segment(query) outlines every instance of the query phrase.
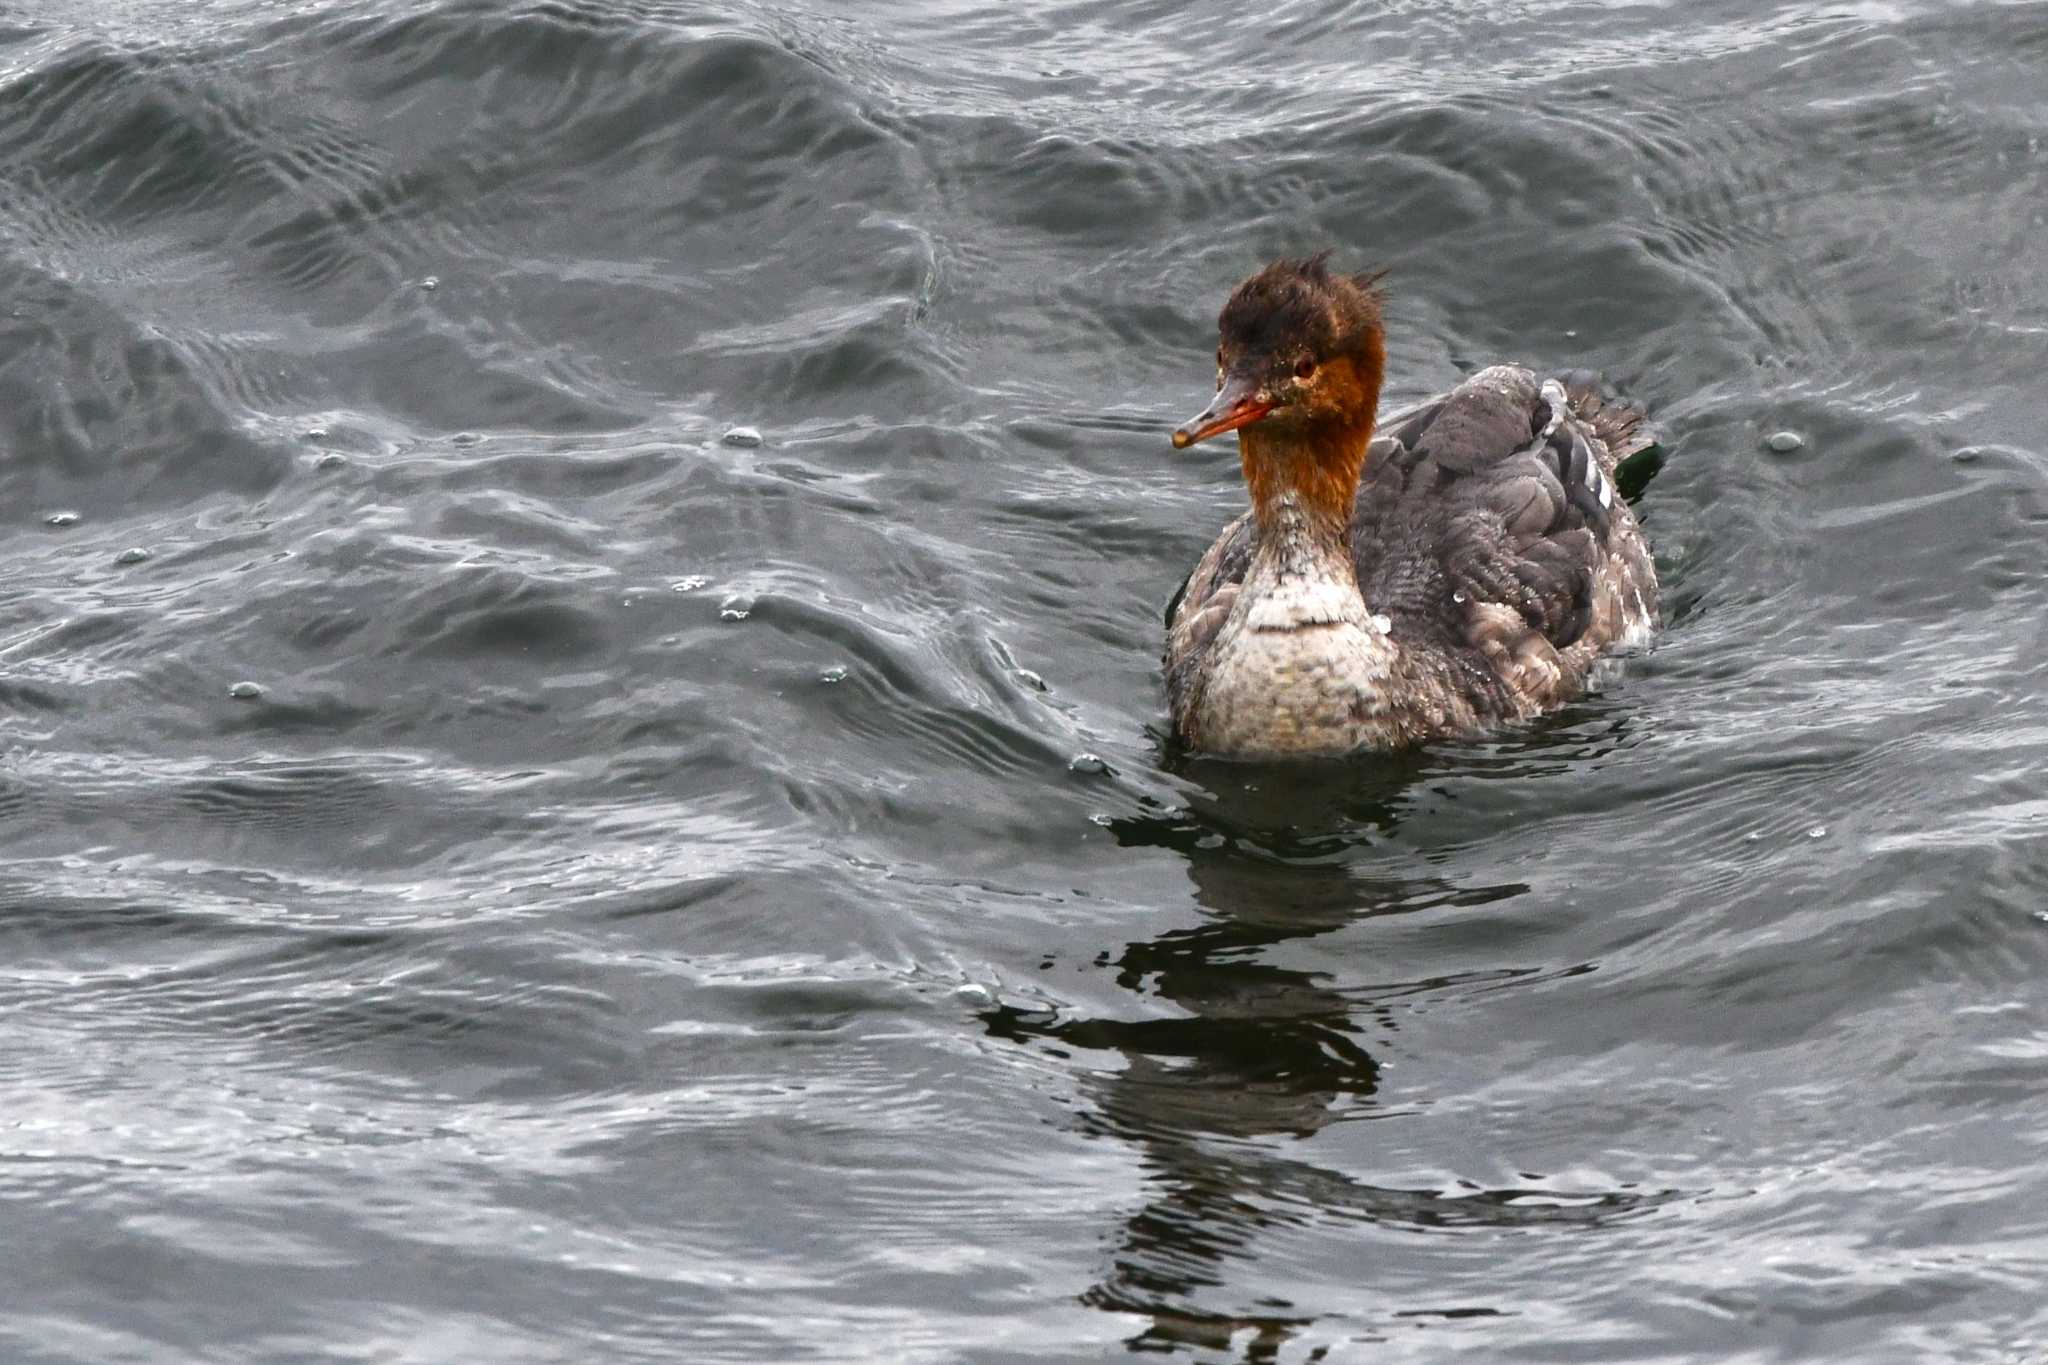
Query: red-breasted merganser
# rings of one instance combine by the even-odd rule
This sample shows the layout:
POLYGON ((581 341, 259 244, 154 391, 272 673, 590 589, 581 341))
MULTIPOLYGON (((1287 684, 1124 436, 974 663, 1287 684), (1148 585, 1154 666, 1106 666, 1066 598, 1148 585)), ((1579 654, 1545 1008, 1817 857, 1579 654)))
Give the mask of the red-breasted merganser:
POLYGON ((1172 435, 1175 448, 1236 431, 1252 510, 1226 527, 1168 604, 1165 672, 1174 727, 1182 741, 1205 752, 1241 755, 1312 755, 1397 747, 1533 717, 1582 694, 1595 661, 1610 648, 1646 642, 1655 622, 1658 580, 1637 520, 1615 488, 1617 462, 1654 444, 1639 410, 1605 403, 1588 377, 1548 378, 1516 365, 1489 367, 1374 433, 1386 356, 1376 275, 1348 276, 1329 270, 1326 254, 1275 263, 1241 283, 1221 310, 1216 398, 1172 435))

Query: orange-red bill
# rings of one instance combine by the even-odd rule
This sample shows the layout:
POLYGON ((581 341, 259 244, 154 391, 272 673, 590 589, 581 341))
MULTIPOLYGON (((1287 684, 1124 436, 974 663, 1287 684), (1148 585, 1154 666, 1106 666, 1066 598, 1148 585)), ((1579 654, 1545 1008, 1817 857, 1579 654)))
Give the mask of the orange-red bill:
POLYGON ((1259 398, 1257 383, 1234 377, 1227 380, 1214 399, 1202 412, 1173 431, 1171 439, 1175 449, 1183 449, 1208 438, 1244 427, 1265 417, 1275 405, 1259 398))

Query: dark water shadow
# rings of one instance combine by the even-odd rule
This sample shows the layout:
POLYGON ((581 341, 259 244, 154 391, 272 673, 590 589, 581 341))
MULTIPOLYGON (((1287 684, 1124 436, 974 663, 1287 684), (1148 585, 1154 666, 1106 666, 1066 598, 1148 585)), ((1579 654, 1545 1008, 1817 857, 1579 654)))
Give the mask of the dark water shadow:
POLYGON ((1398 829, 1416 783, 1442 771, 1442 754, 1356 763, 1261 765, 1170 758, 1167 765, 1208 792, 1172 813, 1118 819, 1109 827, 1126 848, 1170 848, 1183 856, 1204 918, 1097 958, 1124 991, 1146 998, 1145 1018, 1088 1018, 1068 1011, 999 1004, 980 1016, 991 1036, 1056 1053, 1113 1054, 1117 1062, 1082 1072, 1084 1131, 1130 1144, 1142 1157, 1147 1198, 1109 1239, 1108 1267, 1081 1299, 1089 1305, 1146 1323, 1125 1345, 1134 1352, 1219 1352, 1252 1362, 1270 1361, 1317 1318, 1308 1307, 1250 1288, 1273 1275, 1245 1273, 1291 1230, 1351 1223, 1427 1232, 1605 1221, 1664 1200, 1658 1192, 1557 1193, 1534 1188, 1409 1188, 1380 1185, 1290 1154, 1286 1145, 1340 1123, 1411 1115, 1412 1108, 1385 1102, 1373 1041, 1393 1029, 1397 1001, 1448 982, 1398 981, 1368 990, 1270 960, 1274 949, 1379 918, 1487 905, 1527 893, 1523 883, 1478 884, 1441 876, 1393 874, 1377 850, 1398 829))

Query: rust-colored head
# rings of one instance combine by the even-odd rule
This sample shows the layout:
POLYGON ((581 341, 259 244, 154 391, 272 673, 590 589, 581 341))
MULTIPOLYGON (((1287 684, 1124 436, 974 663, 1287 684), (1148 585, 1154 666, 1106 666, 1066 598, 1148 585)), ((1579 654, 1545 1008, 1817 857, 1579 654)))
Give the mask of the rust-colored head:
POLYGON ((1281 259, 1239 284, 1219 315, 1217 395, 1207 408, 1172 433, 1176 449, 1256 423, 1265 423, 1276 437, 1298 441, 1355 443, 1361 450, 1371 434, 1386 361, 1376 274, 1348 276, 1329 271, 1326 252, 1305 259, 1281 259))

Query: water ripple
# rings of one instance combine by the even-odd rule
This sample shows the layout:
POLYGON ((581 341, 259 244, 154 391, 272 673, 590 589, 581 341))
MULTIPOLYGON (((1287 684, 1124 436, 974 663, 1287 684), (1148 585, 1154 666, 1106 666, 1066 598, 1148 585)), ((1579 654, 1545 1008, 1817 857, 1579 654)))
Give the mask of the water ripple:
POLYGON ((2000 1356, 2040 1339, 2043 811, 2042 615, 2042 35, 2024 7, 1324 3, 763 4, 750 0, 340 0, 308 6, 143 0, 99 11, 33 2, 0 22, 0 848, 1 1195, 20 1224, 0 1339, 20 1359, 1080 1359, 1138 1351, 1209 1360, 2000 1356), (1500 358, 1602 369, 1657 414, 1666 460, 1637 503, 1661 558, 1667 628, 1593 696, 1540 725, 1370 763, 1277 766, 1206 761, 1162 741, 1157 611, 1243 492, 1232 451, 1170 452, 1163 432, 1206 394, 1216 306, 1253 262, 1322 245, 1388 276, 1391 399, 1404 404, 1500 358))

